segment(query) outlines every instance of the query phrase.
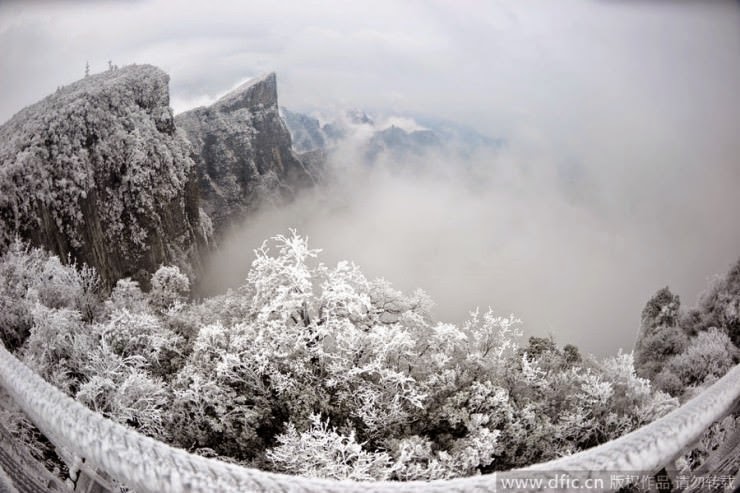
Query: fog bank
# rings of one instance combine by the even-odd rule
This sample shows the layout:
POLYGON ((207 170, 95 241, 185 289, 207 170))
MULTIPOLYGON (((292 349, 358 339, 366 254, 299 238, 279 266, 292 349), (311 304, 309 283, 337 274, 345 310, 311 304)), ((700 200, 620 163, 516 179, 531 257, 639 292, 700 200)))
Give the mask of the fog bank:
POLYGON ((295 228, 310 239, 311 247, 324 249, 321 258, 327 265, 346 258, 358 264, 369 278, 384 277, 403 290, 424 288, 436 303, 434 315, 440 320, 461 322, 475 306, 492 307, 502 314, 514 313, 524 321, 527 335, 552 335, 560 344, 571 343, 596 354, 614 354, 620 347, 630 350, 638 331, 641 308, 654 291, 668 284, 680 294, 685 304, 692 304, 713 274, 726 271, 740 254, 740 227, 733 212, 739 210, 740 200, 734 190, 738 177, 677 167, 663 177, 650 180, 650 169, 619 183, 613 175, 566 164, 548 155, 526 151, 512 144, 497 152, 488 152, 464 161, 449 155, 428 155, 402 163, 387 161, 371 167, 359 164, 358 149, 350 143, 331 155, 329 182, 304 194, 287 206, 262 211, 229 235, 209 264, 203 291, 213 293, 242 284, 254 255, 252 251, 267 237, 295 228), (674 188, 673 193, 658 193, 666 182, 685 182, 685 190, 674 188))

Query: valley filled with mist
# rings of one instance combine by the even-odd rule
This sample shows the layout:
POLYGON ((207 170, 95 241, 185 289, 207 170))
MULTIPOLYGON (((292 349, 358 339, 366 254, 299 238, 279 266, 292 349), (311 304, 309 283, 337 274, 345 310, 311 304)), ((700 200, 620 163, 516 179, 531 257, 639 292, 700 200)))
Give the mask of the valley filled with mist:
MULTIPOLYGON (((656 175, 655 169, 629 169, 622 177, 617 170, 547 155, 528 155, 521 141, 488 139, 483 145, 453 134, 442 141, 410 146, 403 141, 384 142, 379 148, 378 137, 394 123, 376 123, 366 114, 368 123, 343 123, 350 128, 338 142, 324 143, 327 156, 323 180, 317 187, 302 191, 292 203, 265 207, 232 229, 219 244, 218 252, 210 256, 200 289, 211 295, 241 285, 254 257, 253 251, 266 237, 295 228, 323 250, 325 261, 352 260, 372 277, 383 277, 405 290, 425 289, 435 301, 433 312, 438 319, 460 322, 476 307, 492 307, 503 313, 514 313, 524 320, 526 334, 551 337, 600 355, 615 354, 621 348, 629 351, 637 339, 640 309, 657 288, 668 285, 689 302, 697 301, 713 274, 723 272, 736 260, 740 229, 732 211, 740 210, 740 199, 734 192, 737 169, 708 170, 699 163, 680 156, 674 169, 666 163, 665 175, 656 175)), ((439 135, 406 116, 406 133, 423 132, 439 135)), ((617 167, 602 156, 597 164, 617 167)), ((290 127, 294 136, 302 130, 290 127)))

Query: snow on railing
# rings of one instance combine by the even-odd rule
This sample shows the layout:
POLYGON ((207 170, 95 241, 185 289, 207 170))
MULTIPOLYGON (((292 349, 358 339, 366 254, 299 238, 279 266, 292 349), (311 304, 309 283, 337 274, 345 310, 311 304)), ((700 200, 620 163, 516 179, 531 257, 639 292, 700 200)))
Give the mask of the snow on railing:
MULTIPOLYGON (((552 480, 562 480, 565 475, 577 474, 580 479, 603 477, 604 473, 624 471, 654 472, 673 461, 681 452, 694 443, 711 424, 728 413, 740 395, 740 365, 735 367, 716 383, 686 404, 654 422, 622 437, 586 451, 523 469, 448 480, 397 482, 360 482, 317 479, 265 472, 191 454, 140 434, 93 412, 49 384, 18 360, 0 345, 0 383, 43 433, 54 437, 54 442, 86 461, 87 465, 140 492, 275 492, 404 492, 408 491, 445 492, 533 491, 546 489, 552 480), (520 480, 537 477, 542 482, 518 483, 504 483, 512 479, 520 480)), ((617 489, 605 483, 601 490, 617 489)), ((567 491, 561 481, 559 491, 567 491)))

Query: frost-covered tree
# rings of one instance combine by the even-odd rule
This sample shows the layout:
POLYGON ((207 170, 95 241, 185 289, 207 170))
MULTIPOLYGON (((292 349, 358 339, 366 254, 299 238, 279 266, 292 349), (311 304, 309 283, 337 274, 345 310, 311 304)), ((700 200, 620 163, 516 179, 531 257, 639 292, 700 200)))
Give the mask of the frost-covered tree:
POLYGON ((715 327, 727 334, 735 345, 740 347, 740 259, 726 275, 717 277, 702 296, 697 307, 689 312, 681 322, 685 329, 692 334, 715 327))
MULTIPOLYGON (((653 389, 649 381, 636 375, 631 354, 600 361, 569 346, 561 348, 550 338, 535 338, 521 346, 521 322, 513 316, 500 316, 492 310, 474 310, 462 325, 436 322, 431 315, 432 301, 420 290, 406 295, 383 280, 370 280, 350 261, 326 267, 304 237, 293 232, 272 238, 260 248, 243 287, 201 302, 187 302, 188 280, 174 267, 161 267, 152 277, 148 294, 130 279, 119 279, 108 298, 86 317, 80 308, 83 290, 75 268, 36 250, 18 246, 0 264, 0 295, 22 302, 23 325, 27 333, 18 354, 42 376, 95 411, 159 439, 191 451, 289 473, 347 479, 443 479, 523 466, 580 450, 614 438, 652 420, 676 406, 677 400, 653 389)), ((717 353, 708 350, 691 355, 692 362, 717 353)), ((702 347, 716 348, 714 338, 702 347)))
POLYGON ((393 461, 387 452, 369 452, 358 443, 353 432, 346 436, 341 434, 334 428, 330 428, 328 421, 322 421, 320 415, 311 415, 309 429, 300 434, 292 424, 288 424, 285 432, 277 437, 278 446, 267 451, 266 458, 280 471, 307 477, 316 477, 342 480, 349 479, 358 481, 387 480, 391 478, 393 461))
POLYGON ((170 393, 165 383, 160 379, 151 376, 125 361, 114 356, 106 361, 98 360, 99 365, 96 369, 99 373, 86 380, 80 387, 75 396, 78 400, 92 409, 122 424, 130 426, 147 435, 163 440, 169 440, 173 431, 169 426, 170 421, 168 417, 171 401, 170 393))
POLYGON ((657 387, 676 396, 688 395, 696 388, 721 376, 739 359, 738 345, 740 338, 740 261, 726 275, 717 277, 701 297, 697 306, 685 312, 680 312, 678 296, 674 296, 667 288, 660 290, 647 304, 643 312, 641 331, 635 349, 636 366, 640 375, 651 378, 657 387))
POLYGON ((108 312, 119 310, 126 310, 138 313, 144 313, 148 311, 148 305, 146 296, 141 289, 138 282, 134 281, 128 278, 118 280, 109 297, 105 302, 105 306, 108 312))
POLYGON ((642 312, 640 333, 635 348, 635 363, 639 374, 644 377, 651 378, 660 373, 666 360, 682 351, 686 346, 688 339, 684 332, 678 324, 679 318, 680 301, 678 296, 673 294, 667 286, 657 292, 647 303, 642 312))
POLYGON ((707 331, 703 331, 692 338, 686 350, 668 360, 664 371, 669 372, 678 377, 684 389, 690 386, 697 386, 708 380, 713 381, 722 376, 733 366, 734 360, 739 352, 725 332, 712 328, 707 331))
POLYGON ((49 308, 40 303, 36 303, 32 310, 33 324, 29 336, 21 350, 25 362, 45 378, 64 391, 73 394, 76 390, 80 380, 84 373, 83 369, 89 357, 95 354, 96 343, 85 330, 81 315, 78 311, 67 308, 49 308))
POLYGON ((84 321, 91 321, 100 309, 102 289, 99 278, 94 270, 84 265, 78 266, 73 263, 64 265, 58 257, 49 255, 40 249, 29 247, 16 238, 4 255, 0 258, 0 334, 4 343, 12 349, 20 346, 29 334, 33 323, 33 313, 37 304, 50 308, 65 308, 77 310, 84 321))
POLYGON ((406 479, 451 477, 523 465, 569 453, 615 437, 668 411, 677 401, 652 390, 648 381, 635 376, 631 358, 618 363, 601 363, 582 357, 574 346, 561 350, 549 339, 532 339, 529 349, 519 350, 520 322, 514 318, 497 316, 493 311, 474 311, 462 326, 434 322, 429 312, 431 301, 420 291, 407 296, 383 281, 369 281, 353 263, 341 262, 332 269, 318 262, 318 251, 309 248, 306 239, 294 234, 276 237, 259 249, 245 286, 213 305, 227 316, 200 329, 187 362, 174 381, 177 428, 183 431, 178 443, 244 460, 255 459, 276 470, 334 477, 359 477, 365 474, 378 478, 406 479), (311 446, 321 450, 314 463, 303 457, 311 446))
POLYGON ((647 303, 642 312, 641 321, 641 326, 646 332, 661 326, 676 326, 678 319, 680 304, 680 298, 672 293, 668 287, 659 290, 647 303))
POLYGON ((0 260, 0 335, 2 335, 2 342, 11 350, 20 346, 27 338, 33 322, 31 311, 34 303, 31 299, 31 291, 37 283, 46 258, 40 250, 32 250, 16 238, 0 260))
POLYGON ((161 266, 153 275, 151 279, 151 289, 150 298, 153 305, 159 309, 166 309, 171 308, 177 304, 181 304, 186 300, 190 290, 190 282, 187 276, 184 275, 177 266, 161 266))

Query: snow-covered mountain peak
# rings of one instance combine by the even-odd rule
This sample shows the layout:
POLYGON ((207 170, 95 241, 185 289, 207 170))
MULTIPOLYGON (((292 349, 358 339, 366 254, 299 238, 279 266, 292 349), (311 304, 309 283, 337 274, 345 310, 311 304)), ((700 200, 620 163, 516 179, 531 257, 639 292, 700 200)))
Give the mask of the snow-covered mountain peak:
POLYGON ((261 104, 263 108, 274 107, 277 111, 277 87, 276 74, 273 72, 248 80, 225 95, 215 102, 212 108, 222 111, 233 111, 244 108, 254 108, 261 104))

